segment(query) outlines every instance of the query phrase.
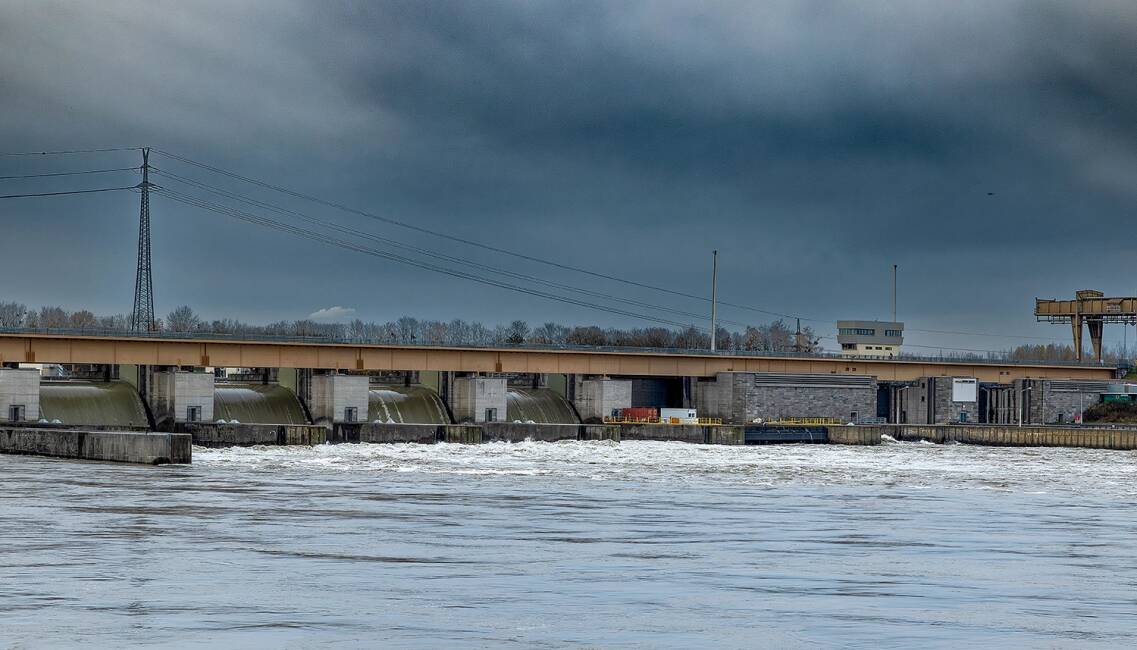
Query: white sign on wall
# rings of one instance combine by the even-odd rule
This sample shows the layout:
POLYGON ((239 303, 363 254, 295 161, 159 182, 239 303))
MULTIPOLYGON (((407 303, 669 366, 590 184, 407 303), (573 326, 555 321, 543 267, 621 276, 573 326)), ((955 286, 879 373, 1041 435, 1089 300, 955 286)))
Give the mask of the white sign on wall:
POLYGON ((952 402, 977 402, 977 380, 973 378, 953 378, 952 391, 952 402))

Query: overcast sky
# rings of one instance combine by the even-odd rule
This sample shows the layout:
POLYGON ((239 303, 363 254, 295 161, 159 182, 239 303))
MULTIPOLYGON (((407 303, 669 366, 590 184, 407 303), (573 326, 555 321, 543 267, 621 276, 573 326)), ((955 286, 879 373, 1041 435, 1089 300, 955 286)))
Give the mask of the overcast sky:
MULTIPOLYGON (((471 2, 65 2, 0 0, 0 151, 147 145, 380 215, 553 261, 690 293, 709 294, 711 250, 720 250, 720 297, 731 302, 812 318, 815 329, 831 336, 836 318, 888 318, 891 264, 900 264, 899 311, 912 343, 986 349, 1006 347, 1015 340, 938 335, 914 329, 967 330, 1069 339, 1068 328, 1033 323, 1033 297, 1064 297, 1085 286, 1132 296, 1137 195, 1137 13, 1131 1, 1010 2, 471 2)), ((152 205, 156 305, 160 315, 185 302, 207 317, 232 316, 255 322, 352 313, 370 321, 401 316, 630 326, 632 319, 494 288, 294 237, 155 196, 152 205)), ((2 298, 112 313, 131 309, 139 197, 120 193, 0 201, 2 298)), ((382 237, 564 283, 701 313, 705 304, 511 258, 298 200, 155 155, 154 166, 382 237)), ((0 159, 0 176, 138 165, 137 153, 0 159)), ((0 194, 136 184, 137 175, 118 174, 0 182, 0 194)), ((723 308, 726 320, 766 322, 764 314, 723 308)))

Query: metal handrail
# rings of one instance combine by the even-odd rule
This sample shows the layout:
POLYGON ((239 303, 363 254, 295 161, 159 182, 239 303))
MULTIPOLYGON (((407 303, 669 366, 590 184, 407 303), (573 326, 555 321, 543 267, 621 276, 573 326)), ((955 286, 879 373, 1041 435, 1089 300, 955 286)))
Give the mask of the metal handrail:
POLYGON ((831 425, 840 425, 845 423, 838 418, 824 417, 790 417, 788 418, 781 418, 765 421, 764 424, 777 425, 801 425, 808 426, 831 425))
POLYGON ((617 416, 607 416, 603 418, 603 424, 615 424, 622 425, 645 424, 676 425, 687 424, 694 424, 710 426, 717 426, 723 424, 723 418, 707 418, 703 417, 695 418, 666 418, 656 417, 636 418, 617 416), (695 419, 695 423, 690 421, 695 419))
POLYGON ((419 348, 486 349, 505 349, 521 351, 576 351, 689 356, 693 355, 731 357, 824 359, 854 362, 862 361, 929 362, 981 365, 1113 367, 1102 362, 1069 360, 1017 360, 944 355, 926 356, 903 354, 887 359, 870 356, 852 356, 840 353, 745 350, 714 350, 695 348, 653 348, 626 346, 598 346, 562 344, 459 343, 405 342, 345 337, 219 333, 195 331, 191 332, 160 331, 156 332, 135 332, 98 328, 26 328, 0 327, 0 334, 60 335, 111 338, 126 338, 172 340, 203 340, 340 345, 374 345, 419 348))

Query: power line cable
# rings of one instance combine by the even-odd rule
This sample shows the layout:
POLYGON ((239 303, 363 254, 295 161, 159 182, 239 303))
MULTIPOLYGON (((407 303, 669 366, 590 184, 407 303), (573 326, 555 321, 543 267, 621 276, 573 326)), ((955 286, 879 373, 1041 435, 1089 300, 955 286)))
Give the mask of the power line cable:
POLYGON ((126 186, 122 187, 104 188, 81 190, 37 193, 25 194, 0 195, 0 199, 28 198, 35 197, 43 197, 69 195, 128 190, 134 189, 138 186, 126 186))
MULTIPOLYGON (((160 149, 155 149, 156 152, 181 162, 239 180, 321 205, 433 236, 565 270, 581 273, 600 278, 709 303, 711 298, 627 279, 545 259, 452 235, 361 210, 246 176, 160 149)), ((809 322, 832 322, 828 320, 794 315, 718 299, 718 305, 789 319, 799 319, 809 322)), ((973 336, 983 336, 1012 339, 1030 339, 1057 342, 1057 339, 1035 336, 1004 335, 991 333, 961 332, 912 328, 908 331, 916 332, 973 336)), ((723 320, 732 324, 746 326, 738 322, 723 320)))
POLYGON ((117 147, 113 148, 78 149, 74 150, 39 151, 23 152, 0 152, 0 156, 35 156, 58 155, 84 154, 129 151, 136 151, 141 149, 141 147, 117 147))
POLYGON ((1020 339, 1031 339, 1042 340, 1052 342, 1061 342, 1061 340, 1053 338, 1047 337, 1027 335, 1007 334, 1001 334, 977 332, 928 329, 910 328, 906 331, 926 333, 973 336, 979 336, 997 338, 1020 339))
MULTIPOLYGON (((388 217, 368 212, 299 192, 277 185, 255 179, 211 165, 193 160, 161 149, 154 149, 154 151, 178 161, 308 201, 346 212, 433 236, 499 253, 565 270, 586 274, 595 277, 696 300, 711 302, 711 298, 627 279, 545 259, 426 228, 388 217)), ((788 314, 719 300, 717 304, 784 318, 799 318, 788 314)), ((804 321, 826 322, 821 319, 800 317, 804 321)))
POLYGON ((130 171, 138 171, 139 167, 123 167, 119 168, 62 172, 0 176, 0 180, 29 179, 37 178, 70 176, 96 174, 130 171))
MULTIPOLYGON (((309 230, 242 211, 231 207, 213 203, 163 187, 152 190, 182 203, 258 225, 264 226, 312 240, 437 272, 552 300, 586 307, 597 310, 661 323, 681 328, 691 327, 706 332, 706 328, 587 302, 501 282, 457 270, 425 263, 385 251, 360 246, 351 242, 340 240, 309 230)), ((996 354, 1004 351, 996 350, 913 344, 909 347, 978 353, 996 354)), ((824 340, 835 340, 834 337, 818 337, 824 340)))
MULTIPOLYGON (((694 318, 702 319, 705 315, 674 308, 645 302, 548 280, 535 276, 480 263, 469 259, 448 255, 338 224, 334 222, 320 219, 286 208, 245 196, 163 170, 152 166, 150 170, 163 177, 185 184, 193 186, 236 201, 278 213, 293 216, 312 224, 326 227, 344 233, 408 250, 437 259, 469 266, 493 273, 593 297, 694 318)), ((723 318, 721 322, 745 328, 748 324, 723 318)))
POLYGON ((694 327, 701 330, 698 326, 589 302, 503 282, 451 268, 426 263, 387 251, 367 247, 325 235, 321 233, 245 212, 234 208, 213 203, 162 187, 152 189, 156 193, 180 202, 250 223, 267 227, 315 241, 398 262, 423 269, 547 299, 615 314, 656 322, 681 328, 694 327))

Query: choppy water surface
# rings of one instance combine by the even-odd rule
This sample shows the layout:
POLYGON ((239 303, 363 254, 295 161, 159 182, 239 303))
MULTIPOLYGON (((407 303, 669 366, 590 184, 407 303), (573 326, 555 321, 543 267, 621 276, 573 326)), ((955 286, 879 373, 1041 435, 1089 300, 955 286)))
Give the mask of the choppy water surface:
POLYGON ((1137 454, 1125 452, 889 444, 874 448, 795 446, 732 448, 663 443, 567 443, 475 445, 344 445, 313 448, 195 449, 195 465, 154 469, 0 455, 0 642, 18 647, 143 645, 276 647, 564 647, 959 647, 963 646, 1114 647, 1137 645, 1137 454))

